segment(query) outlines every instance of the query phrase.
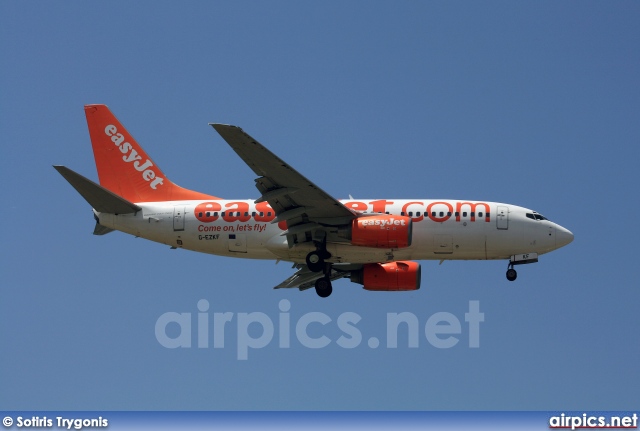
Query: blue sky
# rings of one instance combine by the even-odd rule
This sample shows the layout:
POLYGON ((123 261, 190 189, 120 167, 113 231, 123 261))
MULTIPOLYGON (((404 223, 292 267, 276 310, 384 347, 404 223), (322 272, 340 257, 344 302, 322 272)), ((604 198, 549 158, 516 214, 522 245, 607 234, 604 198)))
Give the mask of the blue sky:
POLYGON ((638 409, 640 352, 636 247, 639 238, 637 193, 640 126, 640 5, 636 2, 404 2, 0 2, 1 170, 4 215, 0 299, 0 409, 119 410, 419 410, 638 409), (90 103, 106 103, 172 180, 185 187, 227 198, 257 198, 253 174, 207 123, 236 123, 333 196, 371 198, 461 198, 512 203, 534 209, 574 232, 573 244, 540 258, 539 264, 522 266, 515 284, 505 281, 506 262, 422 262, 422 290, 406 293, 370 293, 344 279, 336 283, 331 298, 322 301, 313 293, 270 289, 292 273, 289 264, 224 258, 177 250, 119 233, 94 238, 91 209, 50 165, 61 164, 97 180, 83 109, 90 103), (280 300, 289 300, 291 323, 310 312, 326 313, 333 323, 309 327, 313 336, 326 335, 334 341, 324 349, 310 349, 293 340, 286 350, 275 339, 267 347, 250 351, 248 361, 237 360, 235 331, 238 313, 262 312, 278 324, 280 300), (225 349, 165 349, 153 335, 157 319, 166 312, 195 313, 200 299, 210 302, 209 313, 235 313, 225 349), (422 334, 418 348, 408 348, 405 334, 396 349, 367 347, 369 337, 384 338, 386 314, 412 312, 423 326, 433 313, 449 312, 463 322, 458 344, 450 349, 435 349, 422 334), (364 342, 353 350, 339 347, 336 320, 344 312, 358 313, 364 342), (485 315, 478 349, 470 349, 464 315, 474 300, 485 315))

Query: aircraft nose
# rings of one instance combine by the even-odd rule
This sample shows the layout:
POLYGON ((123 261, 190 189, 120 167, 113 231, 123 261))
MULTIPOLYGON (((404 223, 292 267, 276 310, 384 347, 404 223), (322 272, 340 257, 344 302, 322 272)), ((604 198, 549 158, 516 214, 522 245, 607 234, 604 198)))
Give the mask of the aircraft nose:
POLYGON ((574 237, 573 233, 564 227, 558 226, 556 230, 556 246, 559 248, 569 244, 573 241, 574 237))

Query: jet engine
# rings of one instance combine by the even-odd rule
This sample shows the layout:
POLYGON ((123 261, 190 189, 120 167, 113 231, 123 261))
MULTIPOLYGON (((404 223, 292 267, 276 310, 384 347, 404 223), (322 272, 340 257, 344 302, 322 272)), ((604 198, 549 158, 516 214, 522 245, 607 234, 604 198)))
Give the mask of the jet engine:
POLYGON ((353 220, 350 226, 344 228, 339 231, 339 235, 344 238, 349 239, 352 245, 379 248, 403 248, 411 246, 412 234, 412 222, 411 218, 405 216, 387 215, 378 215, 367 217, 359 217, 353 220))
POLYGON ((350 280, 355 283, 362 284, 365 290, 376 291, 403 291, 416 290, 420 288, 421 278, 421 268, 419 263, 411 261, 398 261, 396 262, 387 263, 365 264, 361 269, 351 272, 350 280))

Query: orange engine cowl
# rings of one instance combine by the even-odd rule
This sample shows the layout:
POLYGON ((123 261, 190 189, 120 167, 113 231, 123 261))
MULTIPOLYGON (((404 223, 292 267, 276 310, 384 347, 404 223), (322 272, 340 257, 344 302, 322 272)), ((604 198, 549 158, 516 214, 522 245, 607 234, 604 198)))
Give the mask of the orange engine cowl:
POLYGON ((400 291, 419 290, 421 281, 421 267, 417 262, 409 261, 399 261, 389 263, 365 264, 361 270, 351 272, 351 281, 363 285, 365 290, 376 291, 400 291))
POLYGON ((380 215, 368 217, 360 217, 353 220, 351 227, 351 241, 352 245, 381 248, 403 248, 411 245, 412 233, 412 222, 411 218, 405 216, 387 215, 380 215))

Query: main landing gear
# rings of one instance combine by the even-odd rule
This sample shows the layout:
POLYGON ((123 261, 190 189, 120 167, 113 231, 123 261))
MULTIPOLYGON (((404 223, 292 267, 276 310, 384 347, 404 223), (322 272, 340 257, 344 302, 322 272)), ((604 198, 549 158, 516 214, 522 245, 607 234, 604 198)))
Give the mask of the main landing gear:
POLYGON ((330 258, 331 254, 326 249, 326 235, 322 241, 316 243, 317 250, 307 254, 305 261, 310 271, 315 272, 324 272, 324 276, 316 280, 315 285, 315 289, 318 296, 325 298, 331 295, 332 291, 332 286, 330 277, 332 269, 332 264, 324 261, 330 258))
POLYGON ((313 272, 320 272, 325 270, 325 260, 330 258, 331 254, 327 251, 326 244, 326 234, 322 240, 322 241, 315 241, 316 251, 313 251, 307 254, 306 259, 306 264, 309 269, 313 272))
POLYGON ((322 252, 311 252, 306 256, 307 265, 311 271, 316 272, 324 271, 324 276, 315 280, 315 289, 318 296, 325 298, 331 295, 332 291, 332 286, 330 277, 332 269, 332 264, 326 261, 322 257, 322 252))
POLYGON ((324 277, 317 279, 315 283, 315 288, 316 292, 320 297, 325 298, 331 295, 332 291, 332 284, 329 276, 324 276, 324 277))
POLYGON ((308 268, 313 272, 319 272, 324 269, 325 265, 324 259, 320 251, 314 251, 307 254, 306 259, 306 263, 308 268))

